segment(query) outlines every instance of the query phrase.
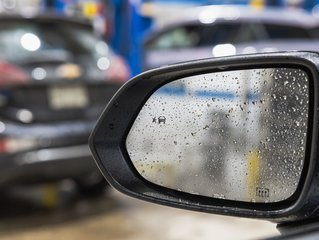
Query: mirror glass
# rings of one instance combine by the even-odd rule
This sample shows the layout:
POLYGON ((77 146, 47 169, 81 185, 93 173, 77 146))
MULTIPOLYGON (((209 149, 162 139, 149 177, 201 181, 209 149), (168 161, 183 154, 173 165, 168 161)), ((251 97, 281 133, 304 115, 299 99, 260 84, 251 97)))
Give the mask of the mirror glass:
POLYGON ((300 179, 304 163, 308 120, 309 98, 309 85, 308 76, 302 69, 286 68, 268 68, 259 69, 218 72, 193 76, 177 80, 161 87, 150 97, 141 110, 128 135, 126 142, 126 147, 133 164, 142 177, 151 182, 171 189, 209 197, 248 202, 278 202, 290 198, 296 190, 300 179))

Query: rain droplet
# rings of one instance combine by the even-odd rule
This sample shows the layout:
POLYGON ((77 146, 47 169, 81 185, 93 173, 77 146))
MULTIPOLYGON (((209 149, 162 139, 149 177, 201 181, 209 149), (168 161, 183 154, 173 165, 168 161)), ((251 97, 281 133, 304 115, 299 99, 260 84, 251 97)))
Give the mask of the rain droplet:
POLYGON ((205 126, 203 129, 203 130, 207 130, 209 127, 210 126, 206 125, 205 126))

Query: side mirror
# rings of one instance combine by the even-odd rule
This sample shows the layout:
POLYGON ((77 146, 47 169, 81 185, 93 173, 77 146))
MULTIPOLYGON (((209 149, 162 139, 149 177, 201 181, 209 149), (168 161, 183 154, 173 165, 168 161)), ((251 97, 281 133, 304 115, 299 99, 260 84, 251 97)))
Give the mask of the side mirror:
POLYGON ((182 208, 219 214, 266 219, 278 222, 294 221, 319 215, 318 209, 319 199, 319 164, 317 160, 318 124, 318 72, 319 54, 307 52, 293 52, 238 56, 190 62, 161 68, 144 73, 136 77, 123 86, 106 108, 90 138, 90 147, 97 164, 105 177, 116 189, 131 196, 152 202, 182 208))

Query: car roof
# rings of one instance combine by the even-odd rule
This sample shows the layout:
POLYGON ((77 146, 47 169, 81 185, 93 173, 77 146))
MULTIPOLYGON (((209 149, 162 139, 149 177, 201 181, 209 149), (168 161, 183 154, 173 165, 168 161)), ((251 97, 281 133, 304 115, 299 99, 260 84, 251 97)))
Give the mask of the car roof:
POLYGON ((305 11, 300 9, 278 8, 274 8, 268 7, 263 9, 259 9, 247 6, 239 5, 213 5, 209 6, 205 6, 192 8, 188 8, 175 14, 170 18, 161 19, 160 23, 157 28, 158 29, 165 28, 169 26, 175 25, 182 25, 186 23, 201 23, 205 24, 220 20, 225 21, 243 21, 276 23, 299 26, 310 27, 308 28, 314 27, 319 25, 319 19, 315 17, 311 14, 305 11))

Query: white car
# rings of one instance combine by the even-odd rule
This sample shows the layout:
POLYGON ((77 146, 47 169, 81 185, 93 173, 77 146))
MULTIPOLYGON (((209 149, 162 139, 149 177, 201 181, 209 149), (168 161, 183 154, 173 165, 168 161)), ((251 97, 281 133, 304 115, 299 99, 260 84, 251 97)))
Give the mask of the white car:
POLYGON ((319 50, 319 41, 314 29, 319 26, 319 19, 302 10, 270 8, 260 10, 245 6, 205 6, 177 12, 174 17, 161 19, 160 24, 156 25, 153 32, 146 39, 144 43, 144 60, 143 64, 144 70, 158 67, 164 65, 180 62, 198 59, 239 54, 245 54, 263 52, 288 51, 296 50, 315 51, 319 50))

